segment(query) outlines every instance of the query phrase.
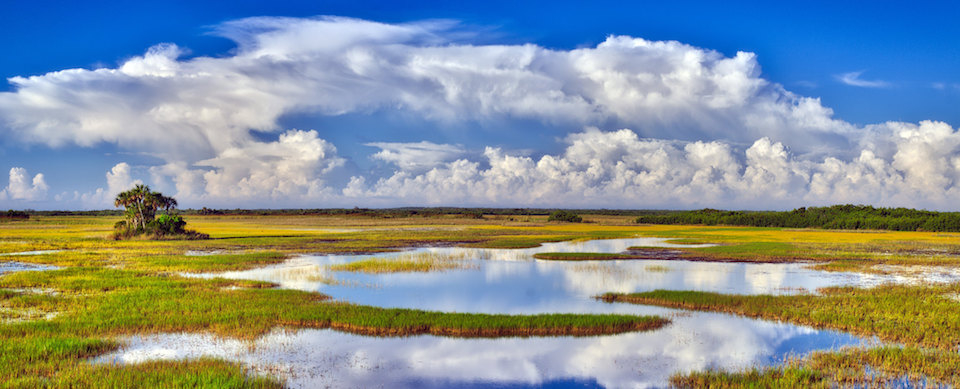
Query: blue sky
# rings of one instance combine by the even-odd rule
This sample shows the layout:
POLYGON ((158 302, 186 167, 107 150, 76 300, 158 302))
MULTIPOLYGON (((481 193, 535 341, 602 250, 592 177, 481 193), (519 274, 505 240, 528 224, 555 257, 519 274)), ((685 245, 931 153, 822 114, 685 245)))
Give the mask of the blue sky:
MULTIPOLYGON (((947 3, 857 2, 805 2, 801 5, 778 2, 477 2, 257 2, 38 2, 7 3, 0 17, 0 43, 6 50, 0 69, 3 78, 40 76, 66 69, 118 69, 164 42, 176 45, 174 60, 186 64, 200 57, 234 62, 243 51, 224 34, 225 25, 253 37, 264 28, 290 32, 277 48, 332 37, 297 38, 296 31, 316 31, 300 22, 322 14, 367 22, 361 29, 412 25, 430 32, 413 40, 388 37, 370 53, 381 61, 391 61, 395 44, 418 59, 424 47, 511 47, 506 55, 525 60, 524 44, 543 51, 525 70, 556 60, 551 53, 578 55, 578 50, 597 48, 611 36, 625 36, 650 42, 677 41, 685 48, 631 54, 603 66, 670 79, 690 69, 641 69, 645 60, 660 56, 713 53, 697 70, 724 71, 722 59, 738 58, 738 52, 755 53, 743 67, 746 77, 763 83, 745 95, 733 93, 736 103, 691 108, 687 100, 665 106, 620 107, 600 101, 622 91, 610 80, 580 91, 580 80, 596 74, 531 73, 531 83, 549 77, 558 91, 585 101, 603 116, 557 119, 550 112, 573 112, 541 105, 527 110, 496 106, 476 112, 465 98, 451 103, 449 93, 473 88, 479 99, 523 84, 515 79, 484 79, 481 86, 457 74, 444 93, 447 112, 420 107, 408 96, 424 92, 396 82, 396 74, 366 80, 398 89, 395 96, 356 95, 347 108, 323 96, 305 94, 302 101, 285 101, 268 123, 225 123, 233 132, 222 137, 213 130, 201 130, 208 139, 229 139, 226 143, 175 155, 113 134, 85 138, 93 129, 69 126, 103 119, 74 105, 53 131, 44 127, 43 109, 24 114, 30 96, 42 92, 48 100, 108 91, 117 99, 151 104, 139 91, 155 84, 120 87, 98 78, 64 81, 47 78, 33 88, 11 82, 0 87, 0 169, 20 168, 0 199, 0 208, 102 208, 111 188, 104 174, 115 172, 115 186, 139 180, 180 195, 185 206, 293 206, 491 205, 600 206, 689 208, 700 206, 780 208, 809 203, 857 202, 949 209, 949 197, 956 192, 957 171, 922 165, 924 160, 952 168, 958 151, 953 146, 960 115, 960 32, 953 25, 959 6, 947 3), (540 170, 490 187, 496 164, 517 157, 538 164, 545 157, 569 157, 559 179, 540 170), (718 166, 707 166, 709 191, 692 184, 701 166, 688 145, 694 142, 713 142, 723 147, 738 167, 728 173, 718 166), (282 155, 280 137, 295 129, 316 132, 297 139, 320 153, 290 166, 271 164, 282 155), (216 192, 257 179, 257 169, 297 171, 275 183, 290 190, 250 189, 237 196, 216 192), (816 118, 780 112, 766 118, 770 105, 802 106, 795 98, 819 98, 817 108, 832 110, 816 118), (758 168, 760 139, 770 139, 770 156, 783 149, 791 166, 781 172, 758 168), (623 150, 664 150, 680 159, 663 162, 624 160, 623 150), (592 158, 611 171, 573 184, 569 178, 585 172, 592 158), (508 194, 534 182, 557 190, 521 198, 508 194), (459 174, 474 174, 455 189, 441 189, 459 174), (886 170, 862 161, 865 150, 890 167, 886 170), (410 191, 415 185, 439 185, 428 197, 410 191), (907 133, 941 147, 899 142, 907 133), (574 161, 578 146, 592 148, 598 154, 574 161), (645 186, 674 192, 668 198, 642 192, 645 186), (287 17, 267 23, 239 23, 252 17, 287 17), (623 177, 612 169, 619 161, 634 168, 623 177), (456 170, 450 163, 477 163, 476 170, 456 170), (620 154, 595 150, 602 144, 616 144, 620 154), (847 164, 838 172, 829 157, 847 164), (627 179, 641 190, 617 184, 627 179)), ((695 78, 671 94, 692 93, 689 99, 705 100, 732 87, 724 82, 705 89, 695 78)), ((153 127, 140 112, 100 112, 96 115, 129 115, 130 132, 153 127)), ((471 55, 445 53, 447 63, 472 66, 471 55)), ((340 85, 347 80, 322 76, 318 86, 340 85)), ((181 86, 165 86, 162 95, 184 95, 181 86)), ((368 42, 348 39, 336 54, 368 42)), ((330 34, 349 34, 347 23, 338 23, 330 34)), ((589 54, 591 63, 611 60, 598 52, 589 54)), ((324 67, 330 64, 307 61, 296 66, 324 67)), ((382 34, 411 33, 388 28, 382 34)), ((219 64, 203 72, 225 69, 219 64)), ((194 133, 181 141, 197 141, 194 133)))

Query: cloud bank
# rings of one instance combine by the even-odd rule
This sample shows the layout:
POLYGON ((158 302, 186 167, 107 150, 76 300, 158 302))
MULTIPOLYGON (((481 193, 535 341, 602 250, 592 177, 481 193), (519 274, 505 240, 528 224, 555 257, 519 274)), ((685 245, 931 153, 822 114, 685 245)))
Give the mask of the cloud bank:
MULTIPOLYGON (((10 78, 14 91, 0 93, 0 132, 18 142, 56 147, 88 147, 106 143, 159 158, 164 163, 146 167, 151 183, 172 190, 184 206, 248 204, 266 207, 300 206, 433 204, 616 207, 631 208, 699 206, 769 208, 848 202, 952 209, 960 177, 960 134, 946 123, 927 121, 916 124, 893 122, 858 127, 838 119, 815 98, 797 95, 763 78, 755 54, 740 52, 731 56, 673 41, 654 41, 615 35, 594 47, 558 51, 534 45, 479 45, 464 43, 455 23, 442 21, 389 24, 337 17, 301 18, 262 18, 234 20, 218 27, 217 33, 236 41, 237 49, 226 56, 183 58, 183 50, 172 44, 160 44, 114 68, 65 70, 36 76, 10 78), (511 155, 501 143, 475 151, 426 139, 420 142, 363 142, 381 150, 366 156, 396 167, 388 176, 354 174, 346 185, 330 184, 354 156, 344 155, 321 135, 339 128, 285 129, 279 124, 286 115, 306 114, 331 116, 395 111, 425 119, 440 128, 466 123, 489 127, 505 121, 537 121, 558 135, 565 149, 559 154, 511 155)), ((12 173, 6 197, 22 188, 12 173)), ((86 193, 72 198, 105 199, 109 194, 86 193)), ((866 86, 871 83, 852 73, 845 79, 866 86)), ((117 178, 130 166, 113 168, 117 178)), ((113 182, 100 191, 113 193, 113 182)))
POLYGON ((800 159, 782 144, 764 136, 742 151, 722 141, 700 141, 690 142, 641 138, 631 130, 605 132, 594 129, 570 135, 566 140, 568 146, 563 154, 534 158, 508 155, 496 148, 486 148, 483 163, 459 159, 419 175, 401 171, 368 185, 358 176, 343 193, 360 198, 390 198, 420 199, 430 204, 444 204, 452 198, 466 204, 545 205, 555 206, 643 208, 660 205, 695 207, 716 204, 740 208, 799 206, 804 204, 861 203, 894 205, 941 204, 948 206, 960 193, 960 135, 944 123, 924 122, 918 125, 889 124, 875 130, 891 132, 882 138, 894 142, 884 152, 881 147, 860 150, 858 157, 845 161, 831 156, 818 160, 800 159))

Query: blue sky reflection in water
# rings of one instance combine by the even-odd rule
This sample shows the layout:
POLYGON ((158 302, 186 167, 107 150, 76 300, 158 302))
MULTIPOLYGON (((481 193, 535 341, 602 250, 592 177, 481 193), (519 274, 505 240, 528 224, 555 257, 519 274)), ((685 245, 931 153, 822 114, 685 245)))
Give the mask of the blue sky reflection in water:
MULTIPOLYGON (((481 254, 488 259, 469 261, 473 268, 440 272, 363 275, 341 272, 327 273, 326 265, 363 259, 371 256, 305 256, 292 259, 286 264, 257 270, 206 275, 279 282, 283 287, 318 291, 355 304, 463 312, 520 313, 559 312, 657 314, 671 318, 672 324, 656 331, 592 337, 544 337, 488 339, 463 339, 428 336, 381 338, 358 336, 327 330, 277 330, 256 340, 253 348, 243 342, 198 334, 161 334, 128 338, 127 348, 97 359, 103 362, 133 363, 145 360, 212 356, 241 361, 263 372, 281 373, 292 385, 306 387, 321 385, 365 387, 379 383, 411 387, 436 386, 498 387, 502 385, 563 387, 570 386, 640 387, 665 385, 671 373, 712 368, 732 369, 773 364, 815 350, 869 344, 874 341, 836 332, 712 313, 700 313, 629 304, 606 304, 591 297, 605 291, 637 291, 657 288, 707 290, 741 293, 797 293, 799 288, 879 282, 856 275, 813 271, 794 264, 703 263, 682 261, 634 261, 558 262, 533 260, 528 256, 534 252, 558 251, 618 252, 635 245, 653 246, 666 245, 661 238, 637 238, 568 243, 551 243, 535 249, 497 250, 481 254), (646 270, 652 264, 670 269, 646 270)), ((424 249, 417 250, 455 251, 460 248, 424 249)))
POLYGON ((656 331, 592 337, 552 337, 468 339, 419 336, 400 338, 381 338, 352 335, 329 330, 275 331, 256 340, 253 345, 240 341, 198 334, 169 334, 134 336, 126 339, 126 348, 98 358, 98 362, 135 363, 149 360, 194 358, 204 356, 240 361, 264 373, 280 374, 293 387, 369 387, 384 383, 413 387, 465 383, 486 387, 509 385, 572 384, 576 382, 595 382, 604 387, 633 387, 664 386, 670 375, 676 372, 711 368, 736 369, 782 362, 784 357, 802 355, 809 351, 874 343, 845 334, 717 314, 694 313, 674 315, 672 325, 656 331))
POLYGON ((502 313, 589 312, 661 312, 659 308, 600 303, 593 300, 593 296, 607 292, 635 292, 659 289, 704 291, 741 294, 774 294, 812 292, 821 287, 844 285, 868 286, 897 279, 873 274, 815 271, 801 263, 783 264, 757 264, 651 260, 591 261, 545 261, 532 259, 532 254, 540 252, 586 252, 619 253, 632 246, 677 247, 659 238, 634 238, 550 243, 531 249, 424 248, 401 253, 349 256, 336 255, 294 257, 283 264, 246 271, 219 273, 215 275, 229 278, 262 280, 276 283, 286 288, 320 292, 349 302, 378 306, 465 312, 502 313), (330 271, 327 266, 375 257, 390 258, 420 252, 442 254, 472 253, 474 257, 487 259, 462 261, 469 269, 424 273, 368 274, 330 271))

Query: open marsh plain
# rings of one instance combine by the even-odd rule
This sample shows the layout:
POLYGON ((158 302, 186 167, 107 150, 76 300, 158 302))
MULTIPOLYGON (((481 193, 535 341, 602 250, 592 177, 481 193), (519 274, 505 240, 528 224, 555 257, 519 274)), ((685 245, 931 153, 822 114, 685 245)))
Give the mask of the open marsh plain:
POLYGON ((926 384, 960 385, 960 282, 960 233, 807 230, 771 228, 637 225, 628 217, 584 215, 585 223, 548 223, 545 216, 501 216, 478 219, 450 215, 426 217, 310 216, 188 216, 189 225, 212 239, 189 241, 108 241, 116 217, 42 217, 0 223, 0 260, 0 381, 4 387, 147 386, 345 387, 550 386, 660 387, 665 386, 808 386, 926 384))

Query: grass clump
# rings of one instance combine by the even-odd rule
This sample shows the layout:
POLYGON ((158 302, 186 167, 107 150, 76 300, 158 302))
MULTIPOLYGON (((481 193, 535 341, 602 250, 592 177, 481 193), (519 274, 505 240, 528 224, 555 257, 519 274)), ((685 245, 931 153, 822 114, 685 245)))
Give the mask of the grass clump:
POLYGON ((210 358, 202 358, 188 361, 151 361, 130 365, 113 365, 109 364, 95 365, 84 364, 75 369, 67 371, 53 378, 34 382, 30 379, 24 380, 25 387, 49 386, 58 387, 98 387, 131 388, 136 387, 145 388, 149 387, 184 388, 230 388, 279 389, 285 387, 277 378, 254 375, 243 367, 237 364, 210 358))
POLYGON ((533 255, 534 258, 544 260, 569 261, 580 261, 603 260, 634 259, 637 259, 638 257, 626 254, 610 253, 589 253, 567 252, 549 252, 547 253, 537 253, 533 255))
POLYGON ((330 269, 334 271, 341 271, 358 272, 378 274, 385 273, 416 272, 428 272, 470 268, 472 265, 463 261, 470 259, 481 259, 482 253, 477 251, 476 255, 472 253, 445 254, 429 253, 415 253, 403 254, 393 257, 376 257, 343 264, 330 265, 330 269))
POLYGON ((886 285, 868 289, 845 287, 819 289, 820 295, 728 295, 708 292, 659 290, 648 292, 629 294, 608 293, 597 297, 608 302, 623 302, 695 310, 727 312, 751 317, 784 321, 821 328, 827 328, 871 336, 877 336, 881 339, 913 345, 955 351, 960 343, 960 310, 956 301, 946 296, 960 292, 960 284, 937 286, 886 285))
POLYGON ((649 265, 644 268, 646 272, 656 272, 663 273, 670 272, 672 269, 669 267, 661 265, 649 265))

